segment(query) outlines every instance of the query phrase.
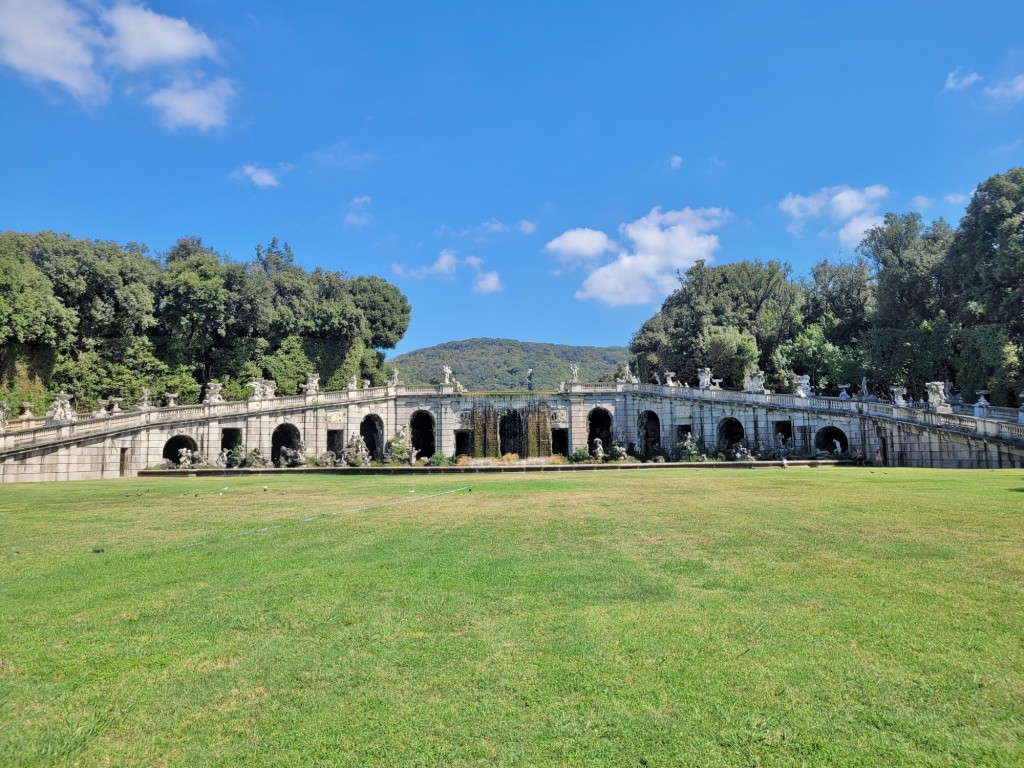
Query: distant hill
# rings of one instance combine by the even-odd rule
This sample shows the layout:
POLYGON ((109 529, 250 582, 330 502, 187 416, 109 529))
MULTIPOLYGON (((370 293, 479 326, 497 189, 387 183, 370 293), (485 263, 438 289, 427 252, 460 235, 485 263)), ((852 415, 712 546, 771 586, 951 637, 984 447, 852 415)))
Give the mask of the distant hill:
POLYGON ((524 342, 507 339, 480 338, 446 343, 402 354, 388 361, 398 367, 402 380, 410 384, 436 383, 442 379, 442 366, 449 365, 455 378, 471 391, 496 391, 527 390, 527 370, 533 368, 534 390, 555 390, 561 382, 570 380, 570 364, 574 362, 580 365, 580 380, 584 382, 610 381, 617 365, 630 358, 627 346, 593 347, 524 342))

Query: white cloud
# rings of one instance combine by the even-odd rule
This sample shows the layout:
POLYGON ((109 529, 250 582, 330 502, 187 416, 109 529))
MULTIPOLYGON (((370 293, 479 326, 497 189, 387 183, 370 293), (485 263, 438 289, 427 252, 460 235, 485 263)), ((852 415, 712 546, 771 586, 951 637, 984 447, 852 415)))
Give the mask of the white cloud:
POLYGON ((683 157, 677 154, 673 154, 668 158, 668 162, 670 169, 677 170, 681 168, 683 163, 683 157))
POLYGON ((102 43, 102 36, 82 11, 64 0, 0 0, 0 61, 35 81, 55 82, 84 103, 99 103, 106 99, 109 89, 106 81, 94 69, 94 48, 102 43))
POLYGON ((619 232, 627 247, 620 246, 602 232, 589 229, 569 230, 547 244, 546 250, 555 254, 560 261, 583 259, 591 262, 606 253, 616 254, 610 262, 594 266, 575 295, 580 300, 594 299, 609 306, 648 304, 668 294, 677 284, 676 273, 702 259, 709 260, 719 248, 718 236, 709 232, 725 223, 731 216, 730 211, 719 208, 662 210, 656 207, 643 217, 620 226, 619 232))
POLYGON ((253 165, 244 165, 230 173, 230 178, 238 180, 247 179, 260 188, 275 187, 279 185, 279 181, 276 175, 269 169, 253 165))
POLYGON ((823 188, 809 195, 788 194, 779 204, 780 210, 791 218, 786 230, 798 237, 802 237, 806 222, 826 216, 836 224, 840 225, 837 234, 842 244, 849 246, 852 241, 854 246, 859 243, 859 236, 863 231, 881 220, 877 211, 883 199, 889 195, 890 190, 885 185, 875 184, 859 189, 844 185, 823 188))
POLYGON ((428 266, 416 268, 408 268, 398 264, 392 264, 393 271, 398 275, 420 279, 430 276, 449 276, 455 273, 458 262, 456 252, 450 249, 443 249, 434 263, 428 266))
POLYGON ((146 99, 146 103, 154 107, 159 113, 161 122, 166 128, 193 127, 201 131, 226 125, 228 104, 235 95, 235 90, 227 78, 218 78, 204 85, 196 85, 190 80, 179 80, 167 88, 155 92, 146 99))
POLYGON ((558 256, 559 261, 568 262, 579 260, 592 260, 611 250, 616 246, 604 232, 587 228, 578 228, 567 231, 545 244, 545 250, 558 256))
POLYGON ((843 246, 852 250, 858 246, 863 238, 864 233, 869 229, 879 226, 884 223, 883 217, 877 214, 872 213, 856 215, 840 229, 838 234, 840 242, 843 246))
POLYGON ((948 203, 955 205, 964 203, 967 199, 967 196, 959 193, 949 193, 942 198, 948 203))
POLYGON ((464 258, 464 263, 470 266, 475 269, 482 267, 483 261, 481 258, 472 255, 464 258))
POLYGON ((525 219, 523 219, 518 222, 518 228, 521 233, 528 235, 532 234, 536 231, 537 227, 536 223, 525 219))
POLYGON ((931 207, 934 203, 934 199, 923 195, 917 195, 910 200, 910 207, 915 210, 919 211, 923 211, 931 207))
POLYGON ((496 271, 482 272, 477 274, 474 282, 473 291, 477 293, 492 293, 501 291, 504 287, 496 271))
POLYGON ((347 205, 344 220, 346 226, 352 228, 360 228, 366 226, 371 223, 372 217, 367 209, 372 201, 372 197, 368 195, 354 197, 347 205))
POLYGON ((960 90, 969 87, 982 79, 979 73, 973 72, 961 76, 959 67, 946 75, 944 90, 960 90))
POLYGON ((996 100, 1011 104, 1024 100, 1024 74, 1020 74, 1010 79, 1002 81, 992 86, 985 88, 985 93, 996 100))
POLYGON ((129 70, 135 70, 155 64, 173 64, 206 57, 211 58, 216 56, 216 48, 213 42, 202 32, 194 28, 185 20, 159 14, 141 6, 129 3, 121 3, 103 12, 102 18, 114 31, 108 42, 110 47, 109 60, 129 70))
MULTIPOLYGON (((110 93, 109 76, 134 72, 145 67, 177 65, 200 58, 216 58, 216 46, 208 37, 185 20, 162 15, 132 2, 119 2, 109 7, 97 0, 0 0, 0 64, 6 64, 31 80, 58 84, 85 105, 104 103, 110 93)), ((163 124, 170 129, 189 125, 203 131, 227 123, 227 105, 235 91, 228 78, 219 78, 199 86, 191 79, 182 79, 149 94, 145 101, 158 110, 163 124)), ((129 79, 123 91, 129 95, 147 91, 153 86, 129 79)), ((201 78, 203 73, 194 73, 193 78, 201 78)))

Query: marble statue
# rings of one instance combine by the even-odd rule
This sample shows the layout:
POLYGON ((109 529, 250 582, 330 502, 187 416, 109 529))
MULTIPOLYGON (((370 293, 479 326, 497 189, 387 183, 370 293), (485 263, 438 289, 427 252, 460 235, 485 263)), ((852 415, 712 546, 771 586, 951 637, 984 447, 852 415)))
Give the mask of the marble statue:
POLYGON ((599 438, 594 438, 593 443, 593 447, 591 454, 595 459, 599 460, 603 460, 604 456, 604 452, 602 440, 599 438))
POLYGON ((0 430, 6 429, 7 423, 7 418, 9 411, 9 407, 6 402, 0 400, 0 430))
POLYGON ((371 380, 369 379, 363 379, 362 382, 362 389, 367 389, 371 388, 371 380))
POLYGON ((869 397, 868 384, 868 378, 864 375, 861 380, 860 387, 858 391, 857 395, 860 399, 865 400, 869 397))
POLYGON ((248 384, 253 391, 249 399, 255 401, 274 398, 276 393, 276 382, 268 379, 254 377, 248 384))
POLYGON ((660 386, 662 382, 660 377, 658 373, 655 371, 656 372, 652 372, 653 383, 656 385, 660 386))
POLYGON ((46 414, 49 421, 61 423, 70 423, 77 420, 77 413, 71 402, 72 396, 62 391, 56 395, 50 409, 46 414))
POLYGON ((939 381, 926 382, 925 385, 928 395, 928 403, 932 410, 937 412, 946 403, 945 382, 939 381))
POLYGON ((306 396, 319 394, 320 382, 320 374, 317 372, 309 372, 307 376, 305 384, 300 386, 300 388, 306 396))
POLYGON ((834 452, 837 457, 842 454, 842 449, 840 441, 837 439, 833 439, 834 452))
POLYGON ((673 387, 678 387, 679 385, 677 381, 675 380, 676 372, 672 371, 665 371, 664 373, 666 386, 673 387))
POLYGON ((746 375, 744 379, 744 385, 743 387, 745 392, 761 394, 765 394, 765 375, 763 371, 758 371, 746 375))
POLYGON ((224 385, 215 381, 211 381, 207 385, 206 395, 203 401, 203 404, 209 405, 222 403, 225 402, 221 393, 224 385))
POLYGON ((148 411, 152 409, 150 388, 146 387, 142 387, 139 399, 131 410, 136 411, 148 411))
POLYGON ((355 390, 358 388, 357 381, 357 375, 353 374, 347 379, 346 386, 348 390, 355 390))
POLYGON ((794 376, 796 395, 801 398, 813 397, 814 393, 810 385, 810 375, 794 376))
POLYGON ((893 402, 895 406, 906 406, 905 397, 907 391, 906 387, 894 385, 889 387, 893 395, 893 402))
POLYGON ((393 386, 397 386, 403 383, 400 378, 398 368, 394 367, 392 370, 391 385, 393 386))
POLYGON ((178 405, 177 400, 179 393, 167 393, 163 393, 167 401, 166 407, 175 407, 178 405))
POLYGON ((708 367, 700 369, 697 373, 698 377, 698 386, 702 389, 709 389, 711 385, 712 370, 708 367))
POLYGON ((579 383, 579 376, 580 368, 577 363, 570 363, 571 383, 579 383))
POLYGON ((442 371, 444 378, 443 385, 448 386, 451 384, 452 370, 450 366, 446 365, 442 366, 442 371))

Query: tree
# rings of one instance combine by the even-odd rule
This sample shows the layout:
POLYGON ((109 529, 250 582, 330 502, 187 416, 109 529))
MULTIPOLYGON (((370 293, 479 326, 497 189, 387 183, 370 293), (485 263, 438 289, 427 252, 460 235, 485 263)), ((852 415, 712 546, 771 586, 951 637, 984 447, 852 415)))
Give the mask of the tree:
POLYGON ((1024 343, 1024 260, 1024 166, 992 176, 978 186, 963 218, 943 269, 948 287, 946 296, 954 311, 969 312, 972 317, 965 321, 1002 324, 1017 345, 1024 343))
MULTIPOLYGON (((410 323, 411 308, 405 296, 392 284, 381 278, 373 276, 360 276, 349 281, 348 287, 355 305, 365 316, 369 326, 370 335, 369 342, 372 347, 379 349, 393 349, 404 335, 410 323)), ((313 274, 315 280, 319 271, 313 274)))

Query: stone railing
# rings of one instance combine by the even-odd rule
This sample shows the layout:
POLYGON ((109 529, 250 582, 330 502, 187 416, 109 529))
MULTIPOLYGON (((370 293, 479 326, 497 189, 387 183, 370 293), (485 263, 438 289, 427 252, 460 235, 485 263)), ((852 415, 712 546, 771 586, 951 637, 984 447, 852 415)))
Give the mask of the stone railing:
MULTIPOLYGON (((196 405, 185 405, 103 415, 83 414, 77 421, 65 424, 49 423, 44 419, 12 420, 0 434, 0 451, 73 440, 100 434, 126 432, 153 424, 171 424, 226 417, 249 413, 291 411, 312 407, 351 402, 375 401, 398 396, 431 396, 464 397, 487 396, 483 393, 452 394, 450 386, 408 386, 399 384, 370 388, 196 405)), ((715 402, 833 413, 858 414, 1016 442, 1024 442, 1024 424, 1014 423, 1018 412, 1013 409, 990 409, 989 418, 979 419, 964 413, 940 413, 884 403, 826 397, 804 398, 789 394, 753 393, 733 390, 625 383, 568 384, 568 392, 560 395, 628 393, 703 402, 715 402), (1013 415, 1015 419, 992 418, 992 410, 1000 417, 1013 415)), ((551 396, 545 393, 523 392, 518 394, 498 393, 494 396, 521 398, 524 402, 551 396)))

